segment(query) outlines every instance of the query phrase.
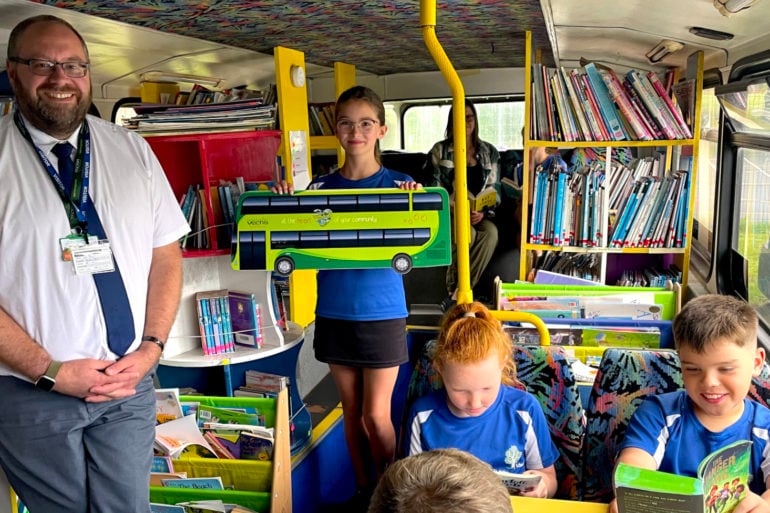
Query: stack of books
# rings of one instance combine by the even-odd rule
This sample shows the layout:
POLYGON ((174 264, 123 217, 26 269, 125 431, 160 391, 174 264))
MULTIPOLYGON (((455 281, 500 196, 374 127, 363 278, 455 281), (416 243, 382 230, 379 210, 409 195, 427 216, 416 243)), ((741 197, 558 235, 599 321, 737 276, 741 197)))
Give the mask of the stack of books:
POLYGON ((672 99, 670 77, 666 76, 666 85, 652 72, 629 71, 623 76, 619 76, 611 68, 593 63, 587 63, 582 70, 567 70, 563 67, 550 69, 536 62, 532 71, 532 86, 533 109, 531 138, 538 140, 577 141, 671 140, 692 138, 690 105, 694 105, 694 98, 685 91, 694 91, 693 87, 688 88, 678 84, 677 104, 672 99))
POLYGON ((204 356, 234 352, 236 344, 257 348, 261 348, 263 341, 262 330, 263 328, 261 306, 257 303, 255 293, 231 291, 225 289, 219 290, 197 292, 195 298, 204 356))

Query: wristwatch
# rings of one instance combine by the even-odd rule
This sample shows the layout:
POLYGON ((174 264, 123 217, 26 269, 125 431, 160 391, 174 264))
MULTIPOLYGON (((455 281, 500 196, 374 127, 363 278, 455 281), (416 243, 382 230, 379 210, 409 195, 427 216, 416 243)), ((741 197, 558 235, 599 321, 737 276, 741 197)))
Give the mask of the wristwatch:
POLYGON ((54 388, 56 381, 55 379, 63 362, 52 360, 44 374, 37 379, 35 383, 35 387, 44 391, 50 391, 54 388))

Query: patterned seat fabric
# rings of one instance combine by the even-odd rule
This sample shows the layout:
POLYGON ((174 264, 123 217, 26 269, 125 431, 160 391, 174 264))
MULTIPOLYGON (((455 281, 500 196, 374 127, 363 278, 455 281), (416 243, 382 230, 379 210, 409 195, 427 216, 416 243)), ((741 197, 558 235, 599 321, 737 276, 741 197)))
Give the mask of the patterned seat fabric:
POLYGON ((521 346, 515 345, 514 352, 518 378, 525 386, 527 391, 533 395, 542 405, 551 433, 551 437, 561 455, 555 464, 558 485, 555 498, 579 500, 582 469, 580 458, 585 426, 585 416, 576 381, 562 346, 521 346))
POLYGON ((747 396, 751 399, 770 408, 770 365, 765 361, 759 375, 752 377, 752 382, 749 390, 747 396))
MULTIPOLYGON (((576 383, 567 359, 561 347, 522 346, 514 345, 514 357, 517 367, 517 377, 528 391, 541 403, 548 423, 552 438, 561 456, 555 464, 558 482, 557 498, 579 499, 579 487, 581 471, 580 456, 585 423, 585 418, 576 383)), ((432 350, 436 341, 430 341, 425 346, 417 358, 408 388, 405 409, 406 416, 417 398, 443 386, 440 377, 431 364, 432 350)), ((402 440, 402 453, 406 453, 406 441, 402 440)))
POLYGON ((612 474, 619 445, 623 438, 629 422, 635 410, 647 395, 678 391, 683 387, 679 359, 675 351, 661 350, 644 350, 608 348, 604 353, 590 396, 586 413, 587 422, 583 450, 583 482, 582 497, 584 501, 607 502, 613 499, 612 474))

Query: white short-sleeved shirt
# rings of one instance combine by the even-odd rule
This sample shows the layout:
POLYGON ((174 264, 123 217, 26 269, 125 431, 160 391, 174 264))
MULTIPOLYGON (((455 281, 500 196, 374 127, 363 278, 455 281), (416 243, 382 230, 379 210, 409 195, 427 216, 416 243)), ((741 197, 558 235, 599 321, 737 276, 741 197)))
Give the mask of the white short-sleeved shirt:
MULTIPOLYGON (((110 359, 116 357, 108 349, 105 326, 95 284, 91 275, 75 275, 72 264, 62 260, 59 240, 71 231, 62 201, 36 152, 14 124, 12 114, 0 119, 0 265, 0 307, 57 360, 84 358, 110 359)), ((173 242, 190 230, 161 167, 147 143, 139 135, 95 117, 88 116, 92 144, 91 161, 90 194, 110 242, 128 294, 134 319, 136 339, 128 352, 138 348, 144 325, 148 279, 153 249, 173 242)), ((37 146, 49 155, 55 168, 58 161, 50 152, 58 141, 26 124, 37 146)), ((0 375, 11 375, 27 379, 1 364, 0 375)), ((68 140, 76 148, 77 132, 68 140)))

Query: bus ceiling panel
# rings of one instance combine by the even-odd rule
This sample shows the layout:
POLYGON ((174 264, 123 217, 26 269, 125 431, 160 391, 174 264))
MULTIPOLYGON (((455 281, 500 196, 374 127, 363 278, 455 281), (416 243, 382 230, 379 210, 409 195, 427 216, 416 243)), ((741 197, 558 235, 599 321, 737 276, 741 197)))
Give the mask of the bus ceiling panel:
POLYGON ((668 56, 656 66, 661 69, 669 66, 684 67, 686 58, 696 50, 704 50, 706 68, 724 68, 744 56, 749 55, 767 47, 766 28, 759 20, 770 20, 770 1, 757 1, 749 8, 727 17, 720 14, 711 1, 697 0, 652 0, 609 3, 605 0, 543 0, 543 10, 547 23, 553 33, 550 38, 557 45, 553 50, 556 61, 567 67, 576 67, 581 57, 610 65, 624 65, 632 67, 651 67, 644 54, 664 39, 682 42, 685 48, 668 56), (733 39, 717 41, 693 34, 690 29, 696 26, 733 34, 733 39))

